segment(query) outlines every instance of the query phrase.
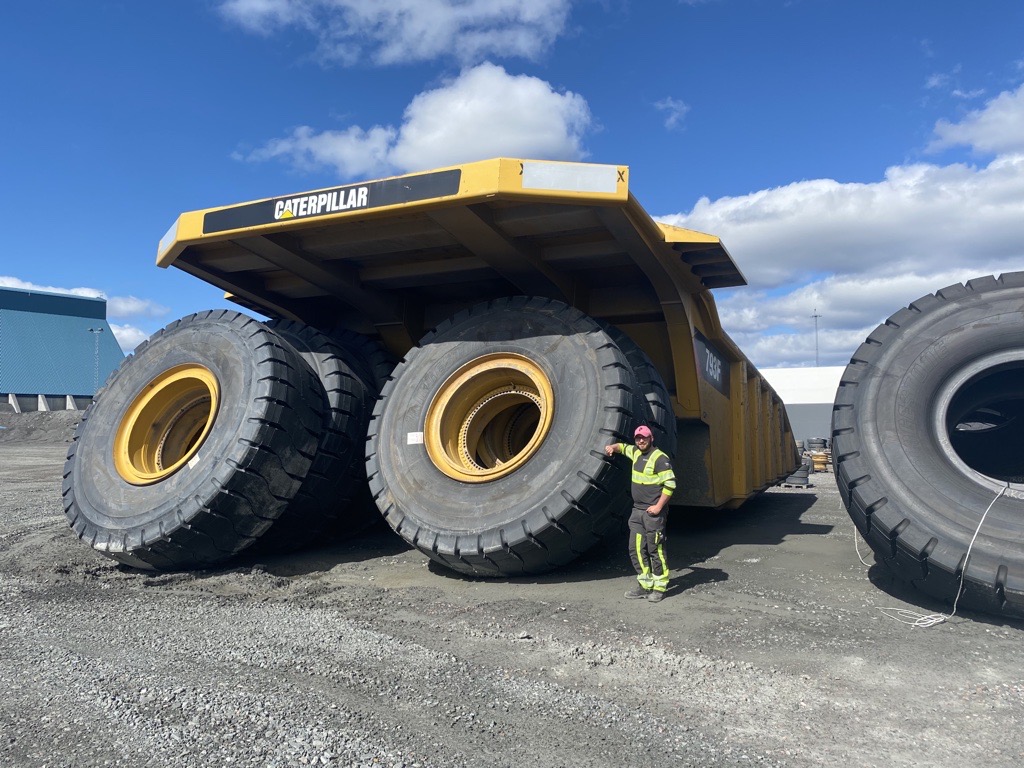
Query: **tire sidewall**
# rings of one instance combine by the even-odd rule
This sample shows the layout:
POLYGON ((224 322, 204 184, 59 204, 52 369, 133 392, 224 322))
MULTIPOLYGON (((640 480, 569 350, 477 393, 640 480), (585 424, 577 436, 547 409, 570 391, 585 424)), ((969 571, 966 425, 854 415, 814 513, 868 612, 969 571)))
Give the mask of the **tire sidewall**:
POLYGON ((387 502, 392 502, 421 527, 450 534, 473 534, 506 527, 532 514, 546 524, 545 509, 554 497, 564 506, 564 495, 581 497, 588 485, 584 477, 598 477, 609 467, 601 450, 623 426, 621 414, 603 413, 602 372, 592 343, 564 320, 545 313, 497 312, 457 323, 411 353, 395 372, 370 449, 378 455, 382 471, 389 480, 387 502), (428 407, 439 388, 455 371, 476 358, 493 353, 522 355, 537 364, 552 383, 554 406, 550 430, 535 454, 519 469, 504 477, 481 483, 463 483, 445 475, 431 462, 422 439, 428 407), (509 338, 512 321, 528 316, 532 335, 516 339, 509 338), (433 517, 427 522, 415 510, 430 509, 433 517))
POLYGON ((72 472, 76 503, 93 527, 111 532, 142 528, 175 527, 187 521, 211 501, 233 470, 228 463, 245 468, 250 450, 245 441, 254 437, 257 427, 251 419, 252 403, 260 394, 256 378, 251 337, 232 325, 199 319, 157 336, 114 377, 90 410, 87 425, 80 437, 72 472), (206 366, 217 379, 219 390, 218 408, 212 427, 193 458, 170 476, 149 485, 134 485, 121 478, 113 463, 114 438, 128 408, 149 383, 165 371, 182 364, 206 366))

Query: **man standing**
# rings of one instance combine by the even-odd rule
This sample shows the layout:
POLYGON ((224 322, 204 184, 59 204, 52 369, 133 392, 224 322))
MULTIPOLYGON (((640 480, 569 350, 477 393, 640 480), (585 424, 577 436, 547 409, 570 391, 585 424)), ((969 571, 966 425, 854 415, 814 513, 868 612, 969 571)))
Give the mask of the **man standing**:
POLYGON ((609 444, 604 448, 607 456, 622 452, 632 461, 632 481, 631 486, 633 505, 628 524, 630 557, 637 573, 638 585, 624 594, 627 599, 642 599, 657 602, 663 599, 669 580, 669 571, 664 551, 665 531, 667 514, 666 507, 676 485, 674 473, 668 455, 653 446, 653 434, 647 426, 641 425, 634 432, 635 446, 622 443, 609 444))

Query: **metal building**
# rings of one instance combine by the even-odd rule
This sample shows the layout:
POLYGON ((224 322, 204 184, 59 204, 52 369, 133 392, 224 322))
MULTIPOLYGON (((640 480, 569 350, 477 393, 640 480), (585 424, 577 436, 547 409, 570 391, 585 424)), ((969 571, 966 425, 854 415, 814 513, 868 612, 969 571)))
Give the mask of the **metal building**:
POLYGON ((106 301, 102 299, 7 288, 0 288, 0 408, 17 411, 80 409, 86 407, 112 370, 119 366, 124 356, 106 320, 106 301))

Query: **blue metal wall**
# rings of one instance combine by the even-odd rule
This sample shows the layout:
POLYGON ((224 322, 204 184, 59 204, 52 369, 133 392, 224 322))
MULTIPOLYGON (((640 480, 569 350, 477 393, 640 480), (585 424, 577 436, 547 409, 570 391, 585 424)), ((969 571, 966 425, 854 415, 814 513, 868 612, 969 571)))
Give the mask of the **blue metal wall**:
POLYGON ((104 383, 110 372, 119 366, 124 356, 106 320, 106 300, 15 289, 0 288, 0 393, 90 396, 104 383))

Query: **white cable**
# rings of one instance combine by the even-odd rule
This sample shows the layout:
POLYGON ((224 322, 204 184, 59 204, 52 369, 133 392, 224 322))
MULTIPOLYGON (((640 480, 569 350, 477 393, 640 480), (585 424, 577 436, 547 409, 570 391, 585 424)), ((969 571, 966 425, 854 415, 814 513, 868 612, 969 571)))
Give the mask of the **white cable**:
MULTIPOLYGON (((929 627, 942 623, 951 618, 956 614, 958 602, 962 593, 966 571, 972 549, 987 515, 996 502, 1010 486, 1008 481, 1005 486, 1000 489, 983 514, 975 531, 967 550, 952 611, 948 616, 941 613, 923 615, 907 609, 893 608, 880 608, 879 610, 895 620, 913 627, 929 627)), ((857 530, 854 525, 855 545, 859 558, 860 556, 856 538, 857 530)), ((861 557, 861 563, 868 565, 861 557)))
POLYGON ((853 533, 856 553, 862 564, 870 568, 871 564, 865 561, 859 550, 859 546, 858 535, 859 531, 855 524, 853 527, 853 533))

